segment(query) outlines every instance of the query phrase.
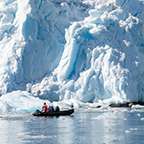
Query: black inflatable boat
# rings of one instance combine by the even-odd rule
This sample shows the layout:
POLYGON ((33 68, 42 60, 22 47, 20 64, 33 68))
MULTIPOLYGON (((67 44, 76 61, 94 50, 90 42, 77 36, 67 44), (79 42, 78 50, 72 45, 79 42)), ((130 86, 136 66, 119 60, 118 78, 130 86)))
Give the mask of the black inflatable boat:
POLYGON ((35 110, 37 111, 32 114, 34 116, 46 116, 44 117, 51 116, 63 116, 72 115, 70 114, 74 113, 74 109, 70 109, 68 110, 59 111, 55 111, 51 112, 53 111, 49 112, 42 112, 38 110, 35 110))

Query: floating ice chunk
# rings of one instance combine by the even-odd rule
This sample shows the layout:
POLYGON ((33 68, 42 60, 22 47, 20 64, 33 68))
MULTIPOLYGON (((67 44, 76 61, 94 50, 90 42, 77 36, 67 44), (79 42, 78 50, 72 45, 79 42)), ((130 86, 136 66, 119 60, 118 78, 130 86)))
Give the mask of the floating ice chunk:
POLYGON ((130 133, 130 131, 129 130, 125 130, 125 133, 130 133))
POLYGON ((144 121, 144 117, 143 117, 139 120, 144 121))
MULTIPOLYGON (((25 91, 16 91, 9 93, 0 97, 0 106, 1 104, 0 111, 2 113, 13 112, 15 113, 20 112, 18 113, 23 112, 33 112, 37 109, 41 109, 42 103, 43 105, 44 100, 40 100, 39 98, 35 98, 34 96, 29 93, 25 91)), ((48 101, 47 101, 48 103, 50 102, 48 101)))
POLYGON ((132 105, 132 109, 144 109, 144 106, 142 105, 132 105))

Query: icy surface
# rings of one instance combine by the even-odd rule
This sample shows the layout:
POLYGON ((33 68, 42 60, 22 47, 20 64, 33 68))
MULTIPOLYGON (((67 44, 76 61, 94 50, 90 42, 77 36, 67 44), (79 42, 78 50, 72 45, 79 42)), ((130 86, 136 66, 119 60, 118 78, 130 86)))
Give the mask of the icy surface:
POLYGON ((0 109, 5 109, 9 111, 7 105, 18 111, 17 108, 20 108, 19 99, 22 98, 24 103, 26 104, 28 100, 34 103, 29 109, 39 105, 40 99, 51 101, 63 101, 66 103, 73 103, 76 107, 83 102, 103 103, 131 101, 143 101, 144 87, 143 79, 144 79, 144 25, 144 0, 48 0, 44 1, 40 0, 1 0, 0 3, 0 96, 1 94, 0 103, 0 109), (16 100, 15 105, 11 105, 13 98, 16 100))
MULTIPOLYGON (((37 109, 41 109, 42 105, 44 101, 38 98, 34 98, 30 93, 22 91, 15 91, 6 95, 4 95, 1 97, 0 98, 0 104, 1 110, 0 108, 0 113, 5 113, 7 114, 11 112, 15 113, 16 112, 33 112, 37 109)), ((49 103, 49 101, 46 102, 49 103)))
POLYGON ((89 11, 90 16, 86 17, 83 21, 76 22, 72 24, 69 28, 66 33, 66 42, 64 51, 60 62, 58 66, 55 71, 60 81, 67 80, 75 80, 73 90, 75 95, 79 97, 83 101, 95 101, 99 99, 113 98, 119 101, 131 100, 132 101, 143 101, 143 71, 143 64, 144 60, 143 53, 143 12, 144 8, 143 1, 133 0, 135 1, 117 0, 109 4, 102 5, 95 9, 89 11))

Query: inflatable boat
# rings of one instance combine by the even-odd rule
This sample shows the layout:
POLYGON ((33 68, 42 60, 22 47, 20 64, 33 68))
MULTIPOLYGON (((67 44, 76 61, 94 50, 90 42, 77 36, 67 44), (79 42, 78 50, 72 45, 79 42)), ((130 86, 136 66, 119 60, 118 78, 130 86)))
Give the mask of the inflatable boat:
POLYGON ((42 112, 39 110, 35 110, 37 111, 32 114, 34 116, 46 116, 44 117, 51 116, 63 116, 72 115, 70 114, 74 113, 74 109, 68 109, 70 110, 66 110, 54 111, 46 112, 42 112))

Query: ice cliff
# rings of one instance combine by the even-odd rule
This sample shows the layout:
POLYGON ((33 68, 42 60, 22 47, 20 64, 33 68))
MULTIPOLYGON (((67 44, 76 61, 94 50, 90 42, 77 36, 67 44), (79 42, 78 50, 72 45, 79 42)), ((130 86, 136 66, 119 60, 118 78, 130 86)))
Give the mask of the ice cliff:
POLYGON ((38 97, 41 99, 48 99, 49 101, 68 100, 76 100, 84 102, 96 102, 100 100, 109 100, 117 102, 132 101, 144 101, 144 35, 144 0, 1 0, 0 5, 0 96, 1 94, 0 105, 9 104, 8 99, 14 98, 17 99, 17 96, 22 97, 27 95, 27 98, 32 97, 38 97))

